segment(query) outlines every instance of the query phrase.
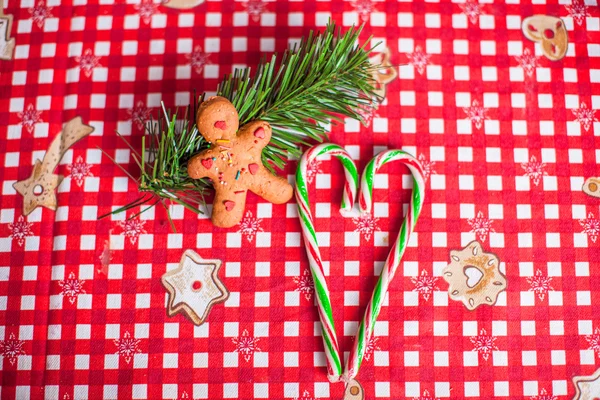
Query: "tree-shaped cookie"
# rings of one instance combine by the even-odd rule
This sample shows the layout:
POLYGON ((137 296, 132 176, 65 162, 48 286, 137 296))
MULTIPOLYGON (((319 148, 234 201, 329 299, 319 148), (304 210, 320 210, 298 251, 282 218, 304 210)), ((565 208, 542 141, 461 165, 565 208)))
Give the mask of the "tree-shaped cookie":
POLYGON ((227 228, 239 223, 244 213, 247 191, 251 191, 272 203, 281 204, 290 200, 293 194, 293 189, 286 179, 273 175, 264 167, 261 157, 262 149, 268 144, 271 137, 271 126, 265 121, 252 121, 239 128, 239 120, 237 111, 231 102, 222 97, 211 97, 200 105, 197 116, 197 126, 199 131, 210 144, 210 148, 192 157, 188 164, 188 174, 192 179, 211 178, 216 192, 213 205, 212 221, 215 226, 227 228))

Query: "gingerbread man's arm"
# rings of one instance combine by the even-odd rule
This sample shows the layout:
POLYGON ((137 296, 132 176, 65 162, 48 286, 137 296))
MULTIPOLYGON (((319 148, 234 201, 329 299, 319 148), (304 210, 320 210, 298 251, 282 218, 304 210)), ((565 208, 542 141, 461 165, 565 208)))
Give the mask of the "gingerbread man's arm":
POLYGON ((213 148, 202 151, 193 157, 188 161, 188 175, 193 179, 209 178, 215 180, 218 173, 216 167, 216 158, 218 155, 214 148, 213 148))
POLYGON ((250 151, 258 150, 258 155, 268 145, 272 136, 272 131, 270 125, 264 121, 252 121, 245 125, 237 133, 238 141, 241 145, 243 149, 247 149, 250 151))

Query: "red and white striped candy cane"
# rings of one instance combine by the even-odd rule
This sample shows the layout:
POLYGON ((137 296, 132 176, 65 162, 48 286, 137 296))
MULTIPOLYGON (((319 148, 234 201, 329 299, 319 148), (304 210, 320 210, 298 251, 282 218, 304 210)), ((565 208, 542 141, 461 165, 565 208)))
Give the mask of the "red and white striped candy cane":
POLYGON ((334 156, 340 160, 344 166, 346 179, 340 212, 344 215, 352 209, 354 204, 358 187, 358 174, 355 164, 347 152, 341 147, 334 144, 326 143, 314 147, 305 152, 301 159, 296 175, 296 197, 299 216, 304 240, 314 284, 320 318, 322 326, 322 333, 328 369, 328 377, 331 382, 338 382, 342 376, 342 361, 340 357, 338 341, 335 329, 328 287, 325 278, 322 260, 317 240, 313 217, 310 208, 307 186, 307 173, 308 165, 318 157, 326 154, 334 156))
POLYGON ((371 338, 376 320, 390 283, 394 276, 422 207, 424 196, 424 181, 422 167, 414 157, 400 150, 393 150, 382 152, 368 164, 362 176, 359 203, 362 212, 371 212, 373 183, 375 175, 381 166, 392 161, 400 161, 409 167, 414 179, 413 192, 409 208, 397 239, 387 258, 382 272, 358 329, 352 350, 343 373, 341 366, 341 358, 332 313, 329 293, 323 270, 323 264, 319 249, 308 197, 306 176, 308 164, 320 155, 327 154, 336 156, 344 165, 346 178, 341 212, 345 214, 352 209, 357 187, 357 173, 354 163, 346 151, 339 146, 331 144, 322 144, 309 149, 302 157, 296 176, 296 196, 301 226, 313 278, 321 322, 328 372, 328 377, 331 382, 350 382, 356 375, 362 361, 367 344, 371 338))
POLYGON ((401 150, 388 150, 377 155, 367 166, 362 175, 359 197, 359 205, 362 213, 368 213, 372 212, 372 204, 373 184, 375 176, 380 167, 389 162, 400 161, 408 167, 413 176, 413 189, 410 204, 396 240, 390 251, 372 295, 371 299, 367 306, 363 319, 359 325, 352 349, 348 358, 343 379, 347 381, 355 377, 362 361, 366 347, 370 340, 384 299, 388 291, 389 285, 394 277, 398 267, 422 208, 424 197, 425 182, 423 169, 419 162, 411 155, 401 150))

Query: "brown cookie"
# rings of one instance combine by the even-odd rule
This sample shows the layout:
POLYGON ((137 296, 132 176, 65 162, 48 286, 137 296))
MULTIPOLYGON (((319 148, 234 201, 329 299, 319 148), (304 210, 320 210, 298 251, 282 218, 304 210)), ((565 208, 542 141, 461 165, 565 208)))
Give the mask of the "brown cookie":
POLYGON ((583 192, 588 195, 595 197, 600 198, 600 178, 596 178, 592 177, 586 180, 582 188, 583 192))
POLYGON ((524 19, 522 25, 522 30, 524 34, 528 39, 541 44, 542 52, 544 56, 552 61, 557 61, 563 58, 566 54, 568 46, 568 33, 564 23, 560 18, 544 15, 535 15, 524 19))
POLYGON ((263 148, 268 144, 271 137, 271 126, 265 121, 253 121, 246 124, 238 130, 239 124, 238 113, 233 104, 223 97, 212 97, 200 105, 197 117, 197 126, 199 131, 211 145, 210 148, 194 156, 188 163, 188 175, 195 179, 208 178, 212 180, 216 193, 213 205, 212 221, 215 226, 227 228, 238 224, 243 216, 248 190, 275 204, 281 204, 290 200, 293 195, 293 188, 284 178, 275 176, 264 167, 261 157, 263 148))
POLYGON ((201 325, 206 319, 213 305, 227 300, 229 293, 218 276, 218 272, 222 264, 222 260, 212 259, 203 259, 194 251, 188 248, 182 256, 178 268, 164 274, 161 279, 162 284, 169 293, 167 308, 167 315, 170 317, 180 312, 184 313, 195 325, 201 325))
POLYGON ((364 391, 360 383, 354 379, 351 379, 347 384, 345 389, 344 398, 343 400, 364 400, 364 391))
POLYGON ((163 1, 162 5, 169 8, 180 9, 190 9, 204 3, 205 0, 165 0, 167 1, 163 1))
POLYGON ((15 39, 10 37, 11 33, 11 29, 13 17, 12 15, 2 15, 1 1, 0 3, 0 60, 10 60, 13 58, 13 54, 15 45, 15 39))
POLYGON ((396 79, 398 75, 396 68, 392 65, 390 60, 391 56, 390 50, 387 47, 381 55, 381 63, 374 63, 377 64, 381 67, 373 72, 373 79, 374 93, 376 94, 378 102, 382 102, 385 99, 387 91, 387 85, 396 79))
POLYGON ((42 161, 36 159, 31 176, 27 179, 15 182, 13 186, 17 192, 21 194, 24 198, 23 203, 23 214, 28 215, 39 206, 43 206, 55 211, 57 207, 57 202, 55 190, 59 186, 63 179, 61 175, 54 174, 53 172, 68 149, 79 140, 93 132, 94 128, 83 123, 81 117, 76 117, 66 123, 62 130, 52 142, 46 152, 42 161))
POLYGON ((575 395, 572 400, 590 400, 600 398, 600 369, 598 369, 592 375, 588 376, 574 376, 572 380, 575 387, 575 395))
POLYGON ((450 298, 454 300, 463 302, 467 309, 472 310, 483 304, 491 305, 495 304, 498 294, 507 288, 506 278, 499 269, 500 262, 497 256, 491 253, 485 253, 482 248, 481 244, 474 240, 461 250, 454 250, 450 252, 451 263, 442 271, 444 279, 449 283, 448 293, 450 298))

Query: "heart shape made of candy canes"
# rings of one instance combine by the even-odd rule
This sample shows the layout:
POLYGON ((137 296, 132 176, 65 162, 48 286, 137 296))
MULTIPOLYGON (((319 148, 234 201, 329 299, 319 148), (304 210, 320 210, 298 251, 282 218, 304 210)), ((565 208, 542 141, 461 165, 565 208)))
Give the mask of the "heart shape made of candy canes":
POLYGON ((342 359, 335 329, 328 287, 325 278, 324 270, 309 202, 306 177, 309 164, 318 157, 327 154, 335 157, 343 164, 345 172, 345 183, 340 212, 345 217, 349 216, 356 200, 358 185, 358 173, 354 162, 344 148, 334 144, 326 143, 313 147, 305 152, 300 161, 296 175, 296 187, 295 192, 299 216, 310 268, 314 283, 327 362, 328 376, 331 383, 342 381, 348 383, 356 376, 364 355, 366 346, 372 335, 377 317, 379 313, 390 283, 394 276, 422 208, 424 197, 424 175, 422 166, 413 156, 401 150, 390 150, 382 152, 370 161, 363 172, 358 195, 360 212, 369 214, 372 209, 372 197, 374 177, 381 166, 392 161, 400 161, 408 167, 413 176, 413 189, 410 204, 397 238, 388 255, 381 273, 356 334, 355 340, 344 370, 342 370, 342 359))

